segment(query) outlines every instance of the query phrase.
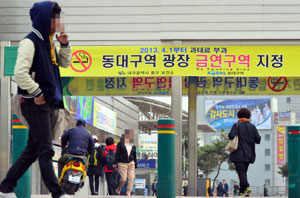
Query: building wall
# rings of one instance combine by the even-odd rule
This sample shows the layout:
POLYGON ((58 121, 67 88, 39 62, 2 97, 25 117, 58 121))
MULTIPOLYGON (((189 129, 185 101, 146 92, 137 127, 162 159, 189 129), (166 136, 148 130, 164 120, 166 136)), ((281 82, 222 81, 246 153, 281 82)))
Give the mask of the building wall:
MULTIPOLYGON (((66 29, 69 33, 72 44, 97 45, 121 45, 160 44, 161 40, 221 40, 286 39, 300 39, 300 2, 296 0, 279 1, 281 0, 253 0, 244 1, 232 0, 222 1, 212 0, 206 1, 188 0, 184 1, 176 0, 155 0, 149 1, 131 0, 125 1, 117 0, 113 1, 73 0, 57 0, 65 12, 66 29)), ((31 24, 28 14, 34 0, 5 1, 1 0, 0 9, 0 40, 10 40, 16 43, 25 36, 31 28, 31 24)))
POLYGON ((133 104, 122 97, 101 97, 97 96, 96 98, 95 96, 95 101, 100 104, 103 105, 108 108, 117 113, 117 135, 120 136, 123 134, 125 129, 134 129, 135 131, 135 140, 139 139, 137 135, 138 131, 138 118, 139 108, 133 104))

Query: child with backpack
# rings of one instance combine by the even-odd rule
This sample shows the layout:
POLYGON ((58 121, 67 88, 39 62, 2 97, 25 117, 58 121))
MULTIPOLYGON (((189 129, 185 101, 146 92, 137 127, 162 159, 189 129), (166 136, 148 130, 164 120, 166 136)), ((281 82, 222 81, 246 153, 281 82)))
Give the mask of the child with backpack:
POLYGON ((98 195, 99 193, 99 178, 103 173, 103 166, 101 162, 103 161, 103 154, 102 147, 98 142, 98 137, 94 135, 92 135, 95 145, 93 152, 88 156, 88 167, 87 174, 89 178, 89 181, 91 193, 93 195, 98 195), (95 182, 95 187, 94 185, 95 182))
POLYGON ((115 156, 117 147, 116 146, 114 143, 114 139, 112 137, 108 137, 106 140, 106 145, 104 152, 104 165, 105 163, 104 169, 107 182, 108 189, 109 195, 116 195, 115 191, 115 187, 112 183, 116 182, 111 180, 115 179, 111 176, 114 172, 114 170, 117 170, 116 165, 114 165, 115 161, 115 156))

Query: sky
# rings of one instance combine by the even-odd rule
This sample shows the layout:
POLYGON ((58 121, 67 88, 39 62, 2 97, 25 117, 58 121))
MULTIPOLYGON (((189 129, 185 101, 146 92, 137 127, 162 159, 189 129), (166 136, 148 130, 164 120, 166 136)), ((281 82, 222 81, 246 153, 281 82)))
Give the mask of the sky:
MULTIPOLYGON (((159 101, 166 103, 171 105, 171 96, 153 96, 149 97, 145 97, 148 98, 159 101)), ((188 111, 188 97, 186 96, 182 96, 182 109, 186 111, 188 111)))

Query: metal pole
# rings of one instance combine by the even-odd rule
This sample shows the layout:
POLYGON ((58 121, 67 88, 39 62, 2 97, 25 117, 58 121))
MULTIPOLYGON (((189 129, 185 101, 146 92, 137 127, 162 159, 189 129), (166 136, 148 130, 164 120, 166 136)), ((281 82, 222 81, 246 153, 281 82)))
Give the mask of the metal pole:
POLYGON ((289 174, 288 180, 289 186, 288 193, 288 197, 292 198, 297 197, 299 196, 300 192, 300 177, 299 173, 300 153, 298 151, 300 140, 300 126, 294 126, 287 126, 288 134, 288 176, 289 174))
POLYGON ((188 196, 197 196, 197 112, 196 114, 197 106, 197 87, 196 85, 197 81, 197 77, 189 77, 188 100, 188 106, 189 124, 188 151, 188 196))
POLYGON ((158 120, 158 183, 157 198, 175 198, 175 119, 165 118, 167 119, 162 119, 158 120))
POLYGON ((175 178, 176 192, 176 196, 181 196, 182 194, 182 142, 182 77, 178 76, 174 76, 173 78, 172 76, 172 93, 171 110, 172 108, 171 117, 176 120, 175 121, 176 124, 175 129, 175 145, 179 145, 175 147, 175 154, 176 152, 175 159, 175 178))
POLYGON ((2 41, 1 43, 0 41, 1 46, 0 57, 1 57, 0 64, 0 133, 0 180, 4 179, 9 168, 10 161, 11 133, 11 98, 10 93, 11 95, 10 77, 8 76, 4 76, 4 58, 5 54, 4 50, 5 46, 9 46, 11 42, 7 41, 2 41))
MULTIPOLYGON (((27 144, 28 136, 29 131, 27 127, 23 125, 16 115, 14 113, 13 118, 13 162, 14 164, 20 155, 21 155, 25 148, 27 144)), ((18 197, 26 198, 30 198, 31 194, 31 173, 30 168, 29 168, 18 181, 18 183, 14 191, 18 197)))

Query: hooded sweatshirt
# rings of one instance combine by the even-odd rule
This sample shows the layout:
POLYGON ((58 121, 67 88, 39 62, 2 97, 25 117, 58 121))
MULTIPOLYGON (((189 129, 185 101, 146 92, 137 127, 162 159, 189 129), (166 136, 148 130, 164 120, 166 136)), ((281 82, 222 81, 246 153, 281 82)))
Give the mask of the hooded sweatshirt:
MULTIPOLYGON (((19 44, 18 55, 15 68, 15 78, 18 85, 18 93, 22 95, 23 98, 32 99, 43 94, 48 105, 63 108, 62 91, 58 66, 53 61, 53 54, 51 58, 51 48, 52 36, 50 36, 51 19, 51 15, 55 2, 46 1, 40 2, 34 4, 30 11, 33 29, 19 44)), ((71 56, 71 49, 69 45, 65 46, 61 45, 58 55, 57 60, 58 65, 65 67, 70 66, 71 56)))

